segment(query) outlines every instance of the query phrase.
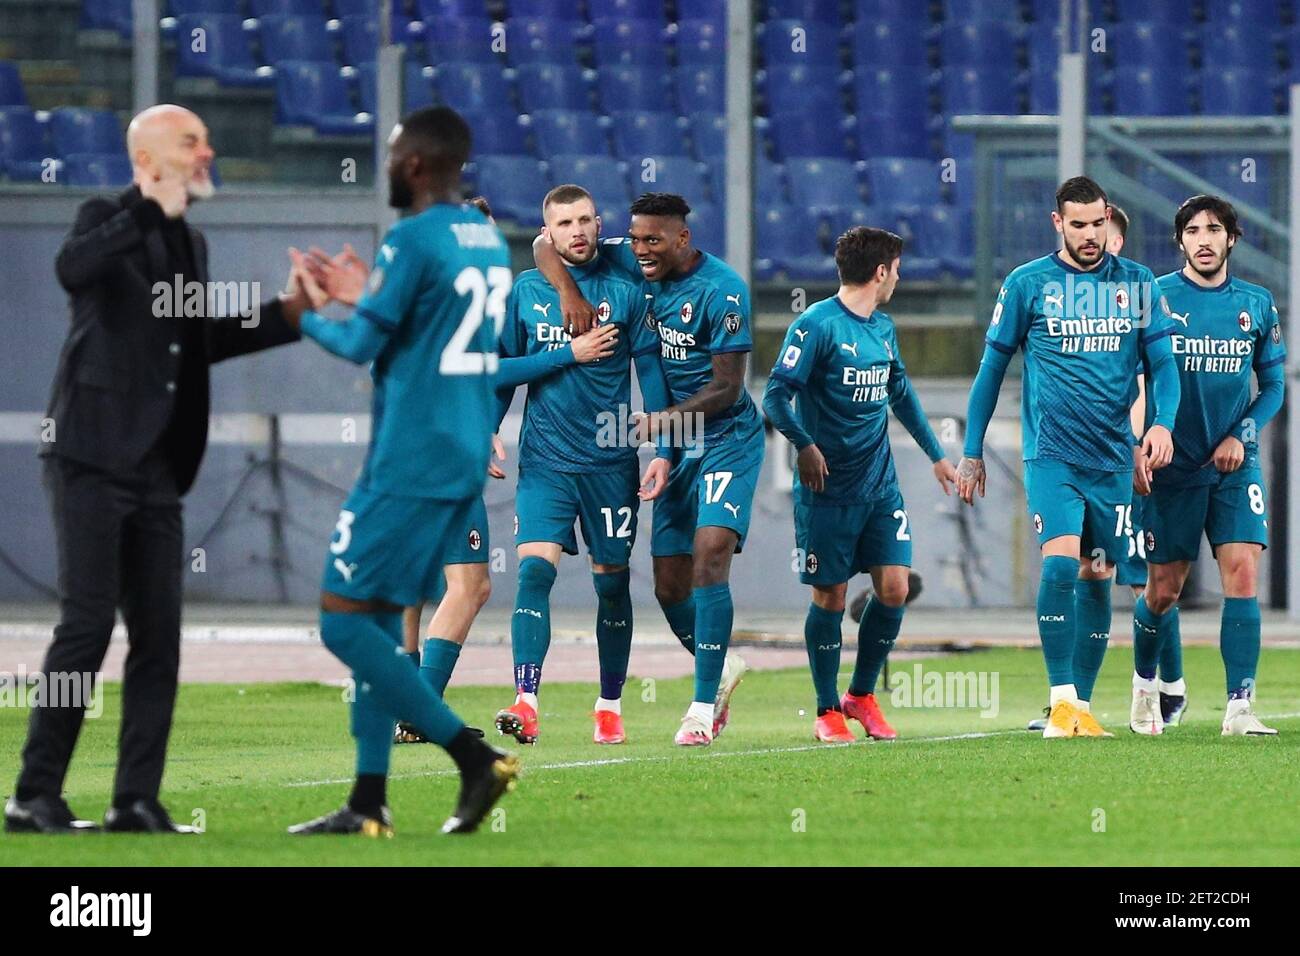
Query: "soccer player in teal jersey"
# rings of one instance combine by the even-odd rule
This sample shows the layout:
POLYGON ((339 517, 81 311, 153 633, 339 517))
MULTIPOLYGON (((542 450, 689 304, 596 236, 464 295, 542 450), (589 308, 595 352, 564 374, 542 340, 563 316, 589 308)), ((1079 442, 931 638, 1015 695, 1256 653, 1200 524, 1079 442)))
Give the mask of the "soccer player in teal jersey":
MULTIPOLYGON (((669 409, 647 416, 642 423, 645 438, 674 443, 675 460, 668 484, 654 507, 652 541, 655 593, 675 634, 695 656, 695 694, 674 741, 683 746, 707 746, 727 725, 731 695, 746 671, 743 661, 728 652, 734 612, 729 582, 732 555, 742 550, 764 451, 763 423, 744 385, 745 355, 752 350, 749 293, 745 284, 725 262, 694 247, 686 220, 691 208, 680 195, 648 192, 632 203, 629 236, 605 242, 601 251, 630 275, 644 280, 653 300, 654 328, 660 343, 660 357, 673 403, 669 409)), ((578 297, 550 245, 539 239, 533 245, 539 268, 570 303, 578 297)))
POLYGON ((1224 596, 1219 644, 1226 671, 1228 701, 1221 727, 1223 735, 1274 735, 1252 711, 1260 649, 1260 615, 1257 597, 1258 561, 1267 543, 1267 494, 1258 454, 1258 434, 1282 407, 1285 352, 1276 305, 1270 291, 1229 274, 1228 259, 1241 233, 1234 207, 1219 197, 1198 194, 1183 202, 1174 219, 1174 236, 1186 260, 1183 268, 1158 279, 1176 327, 1171 339, 1183 394, 1173 429, 1174 453, 1171 464, 1153 476, 1145 537, 1150 583, 1135 612, 1135 671, 1131 727, 1136 733, 1161 734, 1163 718, 1157 701, 1156 666, 1165 623, 1175 607, 1204 533, 1219 566, 1224 596), (1252 373, 1258 382, 1257 394, 1251 396, 1252 373))
MULTIPOLYGON (((392 825, 385 794, 395 719, 413 723, 425 737, 445 748, 461 773, 459 804, 442 831, 471 832, 518 775, 517 760, 487 745, 452 712, 402 651, 401 610, 430 594, 443 565, 447 536, 464 525, 483 489, 495 416, 496 337, 512 282, 508 249, 499 230, 477 210, 459 201, 460 170, 469 157, 470 131, 459 115, 446 107, 417 110, 395 127, 389 142, 390 205, 412 212, 386 233, 365 291, 348 320, 330 321, 311 310, 301 315, 301 331, 333 353, 359 364, 370 363, 373 381, 372 436, 361 475, 341 510, 326 560, 322 586, 320 627, 323 643, 351 669, 356 686, 350 725, 357 744, 357 778, 347 805, 332 813, 289 829, 294 834, 345 833, 391 836, 392 825)), ((328 298, 295 250, 295 276, 319 308, 328 298)))
POLYGON ((1173 453, 1171 431, 1178 405, 1179 385, 1170 342, 1172 319, 1156 303, 1155 276, 1146 267, 1106 252, 1108 204, 1104 191, 1092 180, 1076 176, 1059 187, 1052 221, 1063 239, 1060 251, 1017 267, 1005 280, 992 315, 981 365, 969 401, 965 454, 958 468, 960 496, 969 503, 984 491, 983 441, 1010 358, 1019 349, 1026 355, 1022 383, 1022 438, 1027 506, 1044 555, 1036 615, 1050 684, 1050 710, 1044 737, 1102 736, 1105 732, 1090 712, 1091 693, 1103 659, 1111 624, 1110 587, 1114 566, 1126 550, 1123 521, 1131 502, 1134 469, 1150 472, 1167 465, 1173 453), (1141 444, 1135 447, 1129 421, 1139 361, 1148 367, 1155 414, 1141 444))
POLYGON ((656 498, 668 481, 669 459, 658 455, 639 479, 637 445, 631 423, 631 367, 635 365, 645 407, 656 411, 668 406, 668 396, 643 284, 617 267, 598 245, 600 222, 592 195, 579 185, 567 184, 553 188, 542 201, 545 237, 564 263, 565 274, 595 306, 596 327, 572 340, 562 326, 557 289, 536 269, 521 274, 514 285, 500 342, 502 365, 498 383, 502 414, 519 384, 529 383, 520 440, 515 539, 519 559, 518 590, 511 628, 516 700, 496 715, 496 728, 523 743, 535 743, 539 735, 538 700, 542 670, 550 642, 550 594, 562 553, 577 554, 576 521, 587 545, 598 604, 595 629, 600 668, 600 693, 594 708, 594 742, 619 745, 625 741, 620 702, 628 668, 633 630, 629 559, 635 541, 640 500, 656 498))
POLYGON ((794 495, 796 545, 802 559, 801 580, 813 589, 805 625, 805 637, 816 697, 815 739, 835 744, 854 740, 844 718, 857 719, 871 738, 894 739, 897 735, 880 710, 875 695, 876 680, 898 635, 904 611, 911 560, 911 533, 888 438, 889 407, 933 463, 934 472, 946 495, 957 476, 931 429, 903 364, 892 319, 878 308, 889 301, 899 278, 902 238, 884 230, 858 226, 839 236, 834 251, 841 284, 836 296, 811 305, 790 327, 766 388, 762 407, 773 424, 799 450, 794 495), (861 570, 872 575, 874 594, 862 615, 855 669, 846 694, 840 699, 837 685, 847 581, 861 570))

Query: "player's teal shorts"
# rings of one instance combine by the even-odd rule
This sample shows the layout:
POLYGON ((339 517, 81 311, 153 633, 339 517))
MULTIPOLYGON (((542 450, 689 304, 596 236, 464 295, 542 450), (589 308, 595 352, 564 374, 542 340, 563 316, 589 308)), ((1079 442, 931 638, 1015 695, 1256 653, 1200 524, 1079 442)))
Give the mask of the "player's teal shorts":
POLYGON ((409 607, 439 593, 447 547, 453 537, 462 535, 475 508, 482 505, 481 495, 453 501, 382 494, 359 485, 354 488, 341 510, 325 563, 321 590, 356 600, 378 600, 409 607))
POLYGON ((1261 471, 1258 467, 1247 467, 1221 476, 1216 484, 1178 488, 1153 488, 1149 497, 1145 545, 1148 560, 1155 564, 1197 560, 1202 531, 1214 549, 1225 543, 1238 542, 1257 543, 1267 548, 1267 497, 1261 471))
POLYGON ((628 564, 636 536, 639 505, 638 463, 633 459, 628 466, 583 473, 569 473, 531 466, 520 468, 516 497, 516 545, 531 542, 559 543, 565 553, 578 554, 575 520, 580 525, 590 558, 594 563, 619 566, 628 564))
POLYGON ((1145 542, 1146 514, 1148 496, 1142 496, 1135 493, 1132 498, 1131 511, 1126 522, 1125 535, 1127 540, 1125 557, 1116 564, 1116 583, 1120 585, 1145 587, 1147 580, 1147 563, 1145 542))
POLYGON ((912 566, 912 545, 909 521, 901 494, 896 487, 891 493, 871 503, 815 506, 794 502, 795 543, 803 558, 802 583, 813 585, 832 585, 846 582, 855 574, 879 565, 912 566))
POLYGON ((693 553, 695 532, 698 527, 723 527, 734 531, 739 537, 735 552, 742 552, 749 525, 753 499, 761 473, 764 447, 764 434, 759 429, 751 439, 725 442, 709 447, 697 458, 681 457, 672 468, 668 485, 654 503, 652 533, 652 556, 659 557, 693 553))
POLYGON ((1051 459, 1037 459, 1024 462, 1025 488, 1028 512, 1040 544, 1061 535, 1077 535, 1081 537, 1080 556, 1086 560, 1098 550, 1103 551, 1107 564, 1117 564, 1127 556, 1127 544, 1125 518, 1133 496, 1131 471, 1110 472, 1087 468, 1051 459))
POLYGON ((480 496, 476 499, 463 527, 452 533, 447 544, 444 559, 444 565, 485 563, 489 561, 490 542, 487 512, 484 499, 480 496))

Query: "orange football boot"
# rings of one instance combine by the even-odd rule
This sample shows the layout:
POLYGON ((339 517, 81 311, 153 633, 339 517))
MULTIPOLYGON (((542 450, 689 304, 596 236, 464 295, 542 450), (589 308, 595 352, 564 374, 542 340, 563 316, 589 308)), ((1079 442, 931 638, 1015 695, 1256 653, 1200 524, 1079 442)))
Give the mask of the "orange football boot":
POLYGON ((621 714, 608 710, 595 710, 592 715, 595 722, 593 741, 598 744, 624 744, 626 740, 621 714))
POLYGON ((816 718, 814 725, 814 737, 817 741, 829 743, 850 743, 855 739, 848 727, 843 712, 836 710, 829 710, 823 715, 816 718))
POLYGON ((500 734, 513 736, 520 744, 535 744, 539 735, 539 723, 537 711, 525 701, 519 700, 510 707, 497 712, 495 724, 500 734))
POLYGON ((846 692, 841 701, 841 708, 845 717, 859 721, 870 736, 878 740, 893 740, 899 735, 886 719, 881 711, 874 693, 860 696, 855 696, 846 692))

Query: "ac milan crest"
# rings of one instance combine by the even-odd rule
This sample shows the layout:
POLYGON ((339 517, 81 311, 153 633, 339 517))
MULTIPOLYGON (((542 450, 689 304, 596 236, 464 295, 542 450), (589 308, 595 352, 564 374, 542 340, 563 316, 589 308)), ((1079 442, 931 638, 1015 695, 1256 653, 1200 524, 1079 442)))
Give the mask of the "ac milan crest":
POLYGON ((680 317, 683 323, 690 323, 693 316, 693 305, 688 301, 681 306, 680 313, 680 317))
POLYGON ((599 304, 596 310, 597 323, 607 322, 612 314, 612 308, 607 300, 602 300, 599 304))
POLYGON ((1249 332, 1251 327, 1251 317, 1248 311, 1243 310, 1238 317, 1238 324, 1240 329, 1244 332, 1249 332))
POLYGON ((468 544, 472 551, 477 551, 481 548, 482 540, 480 533, 477 529, 471 529, 468 534, 468 544))

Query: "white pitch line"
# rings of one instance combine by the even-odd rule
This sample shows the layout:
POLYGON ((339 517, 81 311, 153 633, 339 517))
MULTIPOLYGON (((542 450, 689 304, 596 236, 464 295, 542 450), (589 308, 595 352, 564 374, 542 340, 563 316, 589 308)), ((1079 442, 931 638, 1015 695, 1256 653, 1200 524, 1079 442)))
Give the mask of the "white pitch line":
MULTIPOLYGON (((662 762, 676 758, 666 755, 611 758, 532 765, 524 763, 524 774, 546 770, 560 770, 640 763, 662 762)), ((862 745, 857 742, 853 744, 819 744, 734 751, 708 752, 700 756, 704 759, 716 759, 814 751, 836 750, 862 745)), ((921 737, 901 738, 881 745, 892 746, 910 743, 930 743, 1028 734, 1024 729, 1010 729, 999 731, 977 732, 921 737)), ((390 774, 389 779, 399 779, 444 776, 458 773, 453 769, 390 774)), ((284 786, 294 788, 351 783, 354 777, 322 780, 290 782, 284 786)), ((1264 719, 1275 720, 1300 718, 1300 712, 1271 715, 1264 715, 1264 719)))

